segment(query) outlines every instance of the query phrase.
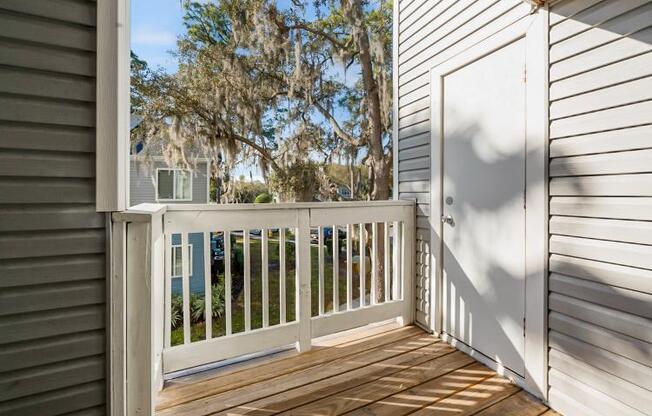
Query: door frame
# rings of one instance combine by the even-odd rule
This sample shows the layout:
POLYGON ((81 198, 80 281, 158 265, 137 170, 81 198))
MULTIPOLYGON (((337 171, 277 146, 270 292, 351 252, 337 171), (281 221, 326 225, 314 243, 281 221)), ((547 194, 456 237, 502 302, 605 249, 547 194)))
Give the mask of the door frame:
POLYGON ((548 16, 548 10, 544 7, 501 30, 430 70, 431 106, 431 179, 430 208, 431 242, 431 312, 431 328, 445 340, 511 379, 526 390, 543 399, 547 399, 548 382, 547 377, 547 325, 548 225, 548 16), (443 228, 440 220, 443 210, 443 139, 443 77, 519 39, 526 39, 526 183, 542 184, 527 189, 526 194, 525 311, 524 376, 520 376, 466 345, 443 333, 443 255, 442 244, 443 228))

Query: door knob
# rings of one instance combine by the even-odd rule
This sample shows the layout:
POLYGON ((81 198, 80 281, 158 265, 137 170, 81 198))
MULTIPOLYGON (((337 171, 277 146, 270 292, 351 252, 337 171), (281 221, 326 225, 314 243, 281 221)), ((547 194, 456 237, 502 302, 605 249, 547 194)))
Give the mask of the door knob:
POLYGON ((446 223, 452 225, 453 223, 453 219, 451 215, 441 216, 441 221, 442 223, 446 223))

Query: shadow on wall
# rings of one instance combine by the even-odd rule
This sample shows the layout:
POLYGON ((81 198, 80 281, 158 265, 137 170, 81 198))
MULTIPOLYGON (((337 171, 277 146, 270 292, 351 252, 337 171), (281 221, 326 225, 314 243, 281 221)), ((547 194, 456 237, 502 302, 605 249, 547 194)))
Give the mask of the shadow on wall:
MULTIPOLYGON (((500 310, 499 304, 511 301, 494 286, 486 286, 480 290, 473 284, 471 279, 452 253, 449 245, 441 241, 443 254, 448 262, 446 266, 449 271, 465 278, 447 282, 443 290, 448 301, 443 304, 449 314, 448 325, 459 333, 459 340, 468 345, 473 345, 473 331, 474 319, 489 310, 500 310)), ((475 163, 491 168, 500 165, 510 170, 522 168, 523 155, 519 154, 506 154, 489 162, 480 156, 472 144, 472 137, 481 138, 483 133, 479 125, 472 125, 458 131, 455 135, 447 139, 446 145, 466 154, 473 158, 475 163)), ((476 181, 470 181, 474 191, 482 195, 483 204, 479 205, 475 199, 469 204, 462 200, 456 201, 462 206, 461 211, 478 213, 498 211, 516 198, 522 198, 521 187, 502 187, 497 190, 493 189, 480 178, 476 181)), ((524 277, 526 281, 540 275, 541 270, 530 271, 527 275, 518 276, 491 257, 481 256, 485 248, 476 241, 466 241, 464 245, 477 255, 479 270, 489 276, 501 276, 505 285, 519 284, 524 277)), ((572 183, 572 190, 566 192, 582 199, 595 198, 591 190, 584 187, 581 182, 577 181, 572 183)), ((493 318, 501 324, 496 328, 521 328, 522 323, 507 315, 498 315, 493 318)), ((635 343, 631 345, 639 350, 638 357, 645 357, 643 364, 649 365, 652 361, 651 348, 645 343, 635 343)), ((583 277, 592 282, 601 282, 601 277, 595 274, 594 270, 580 266, 575 266, 577 270, 575 274, 583 277)), ((607 296, 627 296, 627 292, 623 292, 608 284, 601 284, 600 288, 607 292, 607 296)), ((505 343, 499 349, 506 351, 505 355, 520 354, 522 350, 516 345, 505 343)), ((563 351, 585 362, 592 362, 592 357, 578 356, 571 351, 563 351)), ((570 164, 565 175, 570 177, 579 175, 570 164)), ((549 183, 531 182, 526 183, 528 187, 547 186, 549 183)), ((510 340, 507 333, 497 333, 496 340, 510 340)), ((641 299, 637 296, 629 300, 640 304, 641 299)), ((455 169, 464 170, 464 166, 456 166, 455 169)), ((565 333, 569 336, 577 336, 572 333, 565 333)), ((632 296, 640 294, 631 291, 632 296)), ((434 222, 434 226, 439 226, 439 222, 434 222)), ((454 245, 461 242, 453 240, 454 245)), ((495 238, 501 239, 498 233, 495 238)), ((501 357, 496 357, 499 362, 501 357)))
MULTIPOLYGON (((569 14, 559 19, 560 24, 575 25, 574 33, 588 31, 594 25, 593 47, 587 53, 618 42, 630 48, 624 57, 651 52, 652 36, 651 16, 652 4, 648 3, 614 18, 605 20, 605 13, 596 13, 597 8, 593 7, 576 14, 570 13, 571 8, 559 7, 560 12, 568 10, 569 14)), ((460 341, 469 344, 473 344, 473 320, 484 311, 493 309, 502 302, 509 301, 493 286, 485 287, 480 290, 474 286, 448 245, 439 240, 442 244, 444 256, 451 262, 446 267, 465 278, 458 281, 456 286, 449 282, 444 289, 446 297, 451 300, 446 305, 450 317, 449 324, 459 330, 462 326, 460 341)), ((509 171, 522 169, 523 154, 503 154, 490 160, 482 156, 473 142, 473 138, 481 138, 483 134, 482 126, 478 122, 456 129, 455 135, 447 137, 445 145, 472 158, 472 163, 487 169, 494 169, 497 165, 509 171)), ((462 205, 462 212, 489 213, 498 211, 516 198, 521 198, 522 187, 513 185, 495 188, 482 177, 477 177, 472 181, 453 185, 470 187, 479 197, 470 201, 458 200, 462 205)), ((517 284, 524 277, 528 279, 540 274, 541 270, 533 271, 526 276, 517 276, 494 259, 479 256, 479 270, 490 276, 497 275, 504 276, 507 284, 517 284)), ((640 296, 627 298, 627 293, 605 282, 589 268, 577 266, 577 273, 582 279, 570 276, 574 279, 597 282, 607 296, 615 296, 640 303, 640 296)), ((600 197, 578 180, 569 180, 562 196, 573 196, 579 200, 600 197)), ((652 348, 647 342, 631 343, 639 352, 637 360, 648 367, 652 366, 652 348)), ((578 166, 569 163, 560 177, 572 177, 586 175, 578 166)), ((522 322, 515 322, 511 316, 495 316, 496 320, 507 327, 521 326, 522 322)), ((481 253, 486 249, 476 241, 464 242, 474 252, 481 253)), ((586 131, 577 135, 561 137, 555 140, 575 139, 593 132, 589 126, 586 131)), ((591 356, 578 356, 571 351, 564 351, 583 361, 592 362, 591 356)), ((528 182, 526 187, 548 186, 548 179, 545 183, 528 182)), ((557 159, 579 156, 575 153, 555 155, 557 159)), ((513 353, 520 353, 516 346, 507 344, 505 348, 513 353)), ((458 164, 450 167, 463 172, 466 166, 458 164)), ((439 229, 439 223, 437 218, 431 222, 431 227, 439 229)), ((644 316, 652 326, 652 313, 644 316)), ((614 140, 618 140, 618 130, 614 130, 614 140)), ((409 126, 403 134, 409 136, 409 126)), ((572 338, 581 335, 568 333, 572 338)), ((586 36, 593 35, 589 31, 586 36)))
MULTIPOLYGON (((522 332, 522 318, 505 312, 509 310, 519 311, 515 315, 524 316, 524 291, 521 298, 515 291, 524 290, 526 280, 541 274, 541 270, 529 271, 529 275, 525 276, 524 262, 516 265, 501 255, 496 255, 496 248, 512 244, 510 235, 502 232, 499 218, 514 209, 522 209, 526 157, 535 156, 535 152, 527 152, 524 145, 512 152, 501 149, 488 149, 482 138, 488 134, 477 122, 454 128, 445 138, 445 154, 464 156, 446 165, 446 175, 444 179, 447 195, 454 195, 455 222, 444 226, 445 241, 440 241, 447 274, 444 278, 444 330, 466 344, 478 348, 473 335, 482 340, 491 339, 493 343, 492 348, 502 354, 493 358, 507 366, 523 357, 524 345, 517 340, 522 332), (477 225, 483 221, 481 229, 485 234, 476 239, 469 238, 473 224, 477 225), (494 284, 483 285, 479 276, 491 276, 494 284), (500 184, 495 183, 496 177, 486 173, 502 173, 500 184), (506 308, 505 302, 522 302, 506 308), (460 250, 468 254, 459 259, 460 250), (472 266, 469 262, 469 253, 472 253, 472 266), (460 178, 464 179, 463 183, 455 183, 460 178), (486 316, 493 311, 495 316, 486 316), (512 171, 514 175, 504 175, 512 171)), ((530 189, 546 185, 532 179, 525 185, 530 189)), ((525 246, 521 252, 507 257, 525 256, 525 246)), ((439 222, 432 221, 432 225, 439 231, 439 222)), ((521 211, 523 225, 525 220, 524 211, 521 211)), ((521 374, 521 369, 511 368, 521 374)))

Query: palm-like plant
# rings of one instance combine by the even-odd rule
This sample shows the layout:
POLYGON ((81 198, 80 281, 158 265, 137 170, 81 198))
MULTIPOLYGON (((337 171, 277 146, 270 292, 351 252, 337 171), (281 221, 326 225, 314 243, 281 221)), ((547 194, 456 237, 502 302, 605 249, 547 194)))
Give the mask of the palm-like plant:
POLYGON ((182 324, 183 318, 183 300, 181 295, 173 295, 171 301, 171 323, 172 329, 176 329, 182 324))
MULTIPOLYGON (((211 290, 211 306, 212 312, 211 316, 214 318, 220 318, 224 312, 224 299, 225 291, 224 284, 213 284, 211 290)), ((205 298, 192 293, 190 298, 191 314, 193 322, 199 322, 205 319, 205 298)))

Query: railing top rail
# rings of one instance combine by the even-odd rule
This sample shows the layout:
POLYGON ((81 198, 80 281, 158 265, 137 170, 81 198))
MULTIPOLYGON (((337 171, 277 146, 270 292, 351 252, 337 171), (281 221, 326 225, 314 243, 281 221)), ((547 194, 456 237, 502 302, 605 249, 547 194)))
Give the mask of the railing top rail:
POLYGON ((367 207, 385 207, 408 206, 413 206, 416 202, 408 200, 388 200, 384 201, 348 201, 326 202, 306 202, 284 203, 255 204, 251 203, 223 204, 170 204, 166 205, 168 211, 228 211, 235 210, 239 211, 248 210, 267 210, 298 209, 312 209, 317 208, 322 209, 326 208, 329 209, 367 207))

